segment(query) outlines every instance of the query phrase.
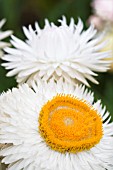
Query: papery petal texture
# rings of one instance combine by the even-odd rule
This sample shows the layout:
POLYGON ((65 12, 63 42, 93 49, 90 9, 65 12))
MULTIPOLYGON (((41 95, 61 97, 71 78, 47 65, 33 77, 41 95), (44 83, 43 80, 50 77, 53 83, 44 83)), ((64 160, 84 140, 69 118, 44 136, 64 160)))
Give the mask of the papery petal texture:
POLYGON ((35 31, 30 24, 29 28, 23 27, 24 34, 26 35, 27 39, 23 41, 16 37, 12 36, 11 44, 15 47, 13 48, 7 48, 4 50, 8 53, 2 59, 8 62, 2 64, 6 69, 11 70, 7 74, 7 76, 16 76, 17 82, 20 84, 26 82, 30 85, 33 80, 41 79, 48 82, 52 77, 56 82, 62 77, 64 81, 69 82, 75 85, 77 83, 82 83, 89 86, 88 79, 94 83, 98 84, 98 83, 93 76, 97 76, 97 72, 105 72, 109 69, 110 61, 103 60, 110 57, 110 52, 99 52, 105 45, 105 43, 100 43, 102 39, 103 35, 97 36, 96 31, 92 25, 85 31, 83 31, 83 23, 80 18, 77 24, 74 23, 74 19, 72 17, 68 26, 65 16, 63 16, 62 20, 57 20, 60 22, 60 26, 56 26, 54 23, 50 23, 46 18, 45 25, 43 29, 40 28, 37 22, 35 24, 35 31))
POLYGON ((3 19, 0 21, 0 59, 3 55, 3 51, 2 50, 6 47, 10 45, 10 43, 5 42, 1 41, 12 34, 12 31, 9 30, 5 31, 1 31, 2 26, 3 26, 6 21, 7 20, 3 19))
POLYGON ((113 169, 113 123, 109 123, 111 118, 109 113, 102 105, 100 99, 95 103, 93 94, 89 91, 83 86, 73 86, 67 83, 64 84, 60 79, 57 84, 51 80, 48 84, 43 82, 43 88, 41 83, 37 82, 33 82, 32 89, 26 84, 23 85, 18 88, 14 88, 5 93, 1 94, 0 99, 0 144, 7 144, 5 149, 0 151, 0 155, 4 157, 2 161, 6 164, 9 164, 8 170, 38 170, 56 170, 95 170, 105 170, 105 169, 109 170, 113 169), (70 152, 63 153, 53 150, 48 146, 40 134, 39 129, 39 124, 38 120, 40 113, 40 111, 44 104, 51 100, 54 96, 59 94, 72 95, 80 100, 84 100, 86 104, 96 110, 99 114, 102 119, 103 135, 99 143, 90 149, 75 153, 68 153, 70 152))

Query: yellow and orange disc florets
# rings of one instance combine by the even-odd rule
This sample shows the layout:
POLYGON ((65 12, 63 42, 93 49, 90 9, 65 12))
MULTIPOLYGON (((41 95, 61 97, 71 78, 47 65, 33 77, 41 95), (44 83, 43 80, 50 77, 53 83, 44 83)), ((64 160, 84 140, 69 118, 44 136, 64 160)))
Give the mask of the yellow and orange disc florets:
POLYGON ((102 125, 102 121, 101 117, 95 109, 84 101, 77 98, 73 97, 70 95, 57 95, 51 100, 46 103, 42 108, 39 117, 39 131, 41 135, 49 147, 53 148, 52 149, 63 153, 66 152, 74 153, 79 152, 84 150, 88 150, 94 146, 99 142, 102 137, 103 133, 102 125))

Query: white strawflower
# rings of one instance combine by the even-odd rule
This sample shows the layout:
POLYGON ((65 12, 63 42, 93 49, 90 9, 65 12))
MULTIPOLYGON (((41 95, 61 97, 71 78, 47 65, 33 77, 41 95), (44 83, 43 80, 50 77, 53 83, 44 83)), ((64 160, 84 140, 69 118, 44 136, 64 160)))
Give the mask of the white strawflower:
POLYGON ((5 68, 10 70, 7 76, 12 76, 16 75, 17 81, 19 83, 28 82, 30 85, 32 80, 42 79, 48 82, 52 77, 57 81, 62 76, 64 80, 74 84, 79 81, 79 82, 83 83, 88 86, 89 85, 86 79, 87 79, 97 84, 98 82, 92 77, 98 75, 93 72, 104 72, 108 70, 109 65, 109 61, 102 60, 108 57, 110 57, 108 52, 99 52, 105 44, 100 42, 103 36, 95 37, 97 32, 91 24, 88 30, 83 31, 83 24, 80 18, 77 25, 75 25, 73 17, 68 27, 65 16, 63 19, 58 21, 62 24, 58 27, 52 23, 49 23, 47 19, 45 21, 45 25, 43 29, 40 29, 37 22, 35 24, 36 31, 32 29, 31 24, 28 29, 23 27, 24 32, 27 38, 25 42, 13 36, 11 42, 15 48, 6 48, 6 52, 10 54, 4 56, 3 59, 7 61, 7 63, 4 63, 5 68))
POLYGON ((8 44, 10 43, 3 42, 2 40, 12 34, 12 31, 3 31, 5 32, 1 31, 1 29, 2 27, 6 21, 7 20, 3 19, 0 21, 0 59, 2 57, 3 53, 2 49, 10 45, 8 44))
POLYGON ((33 85, 33 89, 29 88, 27 84, 22 85, 18 88, 13 88, 12 90, 2 94, 0 97, 0 143, 4 144, 8 143, 5 149, 1 150, 0 155, 4 157, 2 161, 6 164, 9 164, 8 170, 73 170, 109 170, 113 169, 113 123, 109 123, 110 119, 109 112, 106 111, 105 107, 102 107, 100 100, 94 103, 93 93, 90 92, 82 86, 78 86, 74 87, 70 84, 64 83, 64 85, 60 79, 57 84, 51 81, 48 84, 44 83, 43 85, 34 83, 33 85))

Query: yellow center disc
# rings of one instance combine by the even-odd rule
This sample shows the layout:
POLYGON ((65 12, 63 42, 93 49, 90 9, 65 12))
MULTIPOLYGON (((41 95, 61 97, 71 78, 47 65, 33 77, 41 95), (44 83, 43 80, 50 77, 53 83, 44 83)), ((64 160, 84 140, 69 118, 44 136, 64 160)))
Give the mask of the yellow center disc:
POLYGON ((52 100, 47 102, 42 108, 39 117, 39 131, 41 135, 49 147, 55 150, 63 153, 66 152, 74 153, 79 152, 84 150, 88 150, 94 146, 99 142, 102 137, 103 133, 102 125, 102 121, 101 117, 97 111, 91 106, 82 100, 80 100, 71 96, 67 95, 56 95, 52 100))

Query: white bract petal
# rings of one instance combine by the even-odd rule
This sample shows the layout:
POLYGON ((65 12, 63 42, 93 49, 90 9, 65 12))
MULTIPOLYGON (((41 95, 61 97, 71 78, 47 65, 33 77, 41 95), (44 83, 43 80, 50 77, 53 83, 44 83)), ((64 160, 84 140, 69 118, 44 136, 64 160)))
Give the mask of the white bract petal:
POLYGON ((4 59, 8 63, 2 64, 5 68, 10 70, 7 76, 16 76, 17 82, 20 83, 26 82, 30 84, 31 81, 35 79, 40 79, 44 80, 48 82, 52 77, 57 82, 61 76, 64 80, 64 81, 76 84, 78 81, 88 86, 90 84, 86 81, 89 80, 98 85, 98 82, 92 77, 98 75, 93 72, 104 72, 108 70, 110 63, 111 62, 103 59, 110 57, 110 52, 99 52, 105 44, 101 43, 103 36, 96 36, 96 31, 92 25, 85 31, 83 31, 83 24, 80 18, 76 26, 72 17, 70 23, 68 26, 64 15, 62 20, 58 20, 61 25, 57 27, 54 23, 50 23, 46 18, 45 23, 44 29, 41 29, 36 21, 35 26, 36 30, 34 30, 30 24, 29 28, 23 27, 23 30, 27 38, 25 42, 13 36, 12 37, 11 43, 15 48, 6 48, 5 50, 8 54, 3 57, 3 61, 4 59))
POLYGON ((0 21, 0 59, 3 55, 3 51, 1 50, 10 45, 10 43, 5 42, 1 41, 12 34, 12 31, 3 31, 5 32, 1 31, 1 29, 2 27, 6 21, 7 20, 3 19, 0 21))
MULTIPOLYGON (((110 119, 109 113, 107 112, 105 107, 102 107, 101 101, 94 102, 94 97, 92 92, 85 89, 85 86, 73 86, 67 83, 63 83, 62 79, 58 80, 55 84, 53 78, 49 83, 38 81, 32 81, 32 90, 26 83, 18 88, 14 88, 5 93, 1 94, 0 99, 0 144, 8 144, 5 148, 0 151, 0 156, 4 157, 1 161, 8 165, 9 163, 8 170, 38 170, 87 170, 105 170, 105 169, 109 170, 113 169, 113 123, 109 123, 110 119), (61 99, 56 103, 51 105, 50 110, 50 116, 48 120, 50 122, 46 122, 45 127, 51 125, 51 129, 59 122, 62 117, 58 117, 63 114, 63 109, 67 112, 70 108, 68 107, 72 107, 70 113, 68 113, 68 118, 63 119, 66 124, 65 128, 68 130, 68 122, 71 127, 73 132, 73 126, 75 122, 75 128, 79 131, 75 139, 79 138, 82 129, 85 123, 86 130, 88 125, 88 120, 92 111, 97 113, 97 115, 101 117, 102 123, 103 134, 99 142, 89 149, 85 149, 85 144, 81 151, 77 151, 72 153, 67 150, 65 153, 58 151, 54 148, 53 150, 44 139, 40 132, 40 114, 42 115, 41 109, 46 105, 47 106, 52 101, 50 100, 55 100, 55 95, 61 99), (81 119, 81 116, 86 116, 83 114, 87 114, 86 108, 91 107, 89 117, 86 117, 87 121, 86 122, 85 118, 81 119), (69 115, 75 110, 74 115, 78 119, 74 122, 69 119, 69 115), (77 101, 79 105, 74 106, 73 102, 69 103, 68 102, 71 97, 77 101), (51 116, 55 114, 58 114, 52 127, 51 123, 53 120, 51 116), (62 98, 67 96, 68 100, 65 97, 65 107, 61 101, 61 105, 58 104, 62 98), (82 124, 77 125, 79 121, 82 121, 82 124), (81 102, 82 100, 83 107, 81 108, 81 102), (58 107, 54 108, 56 104, 58 107)), ((84 136, 85 131, 83 131, 83 137, 80 139, 84 142, 87 137, 91 138, 93 131, 92 127, 97 118, 98 117, 90 118, 91 123, 89 127, 89 135, 85 137, 84 136)), ((72 136, 69 135, 70 140, 65 144, 76 142, 71 140, 72 136)), ((57 129, 57 134, 63 134, 58 131, 60 127, 58 123, 57 129)), ((96 135, 100 133, 99 131, 95 131, 96 135)), ((63 138, 67 136, 68 132, 67 130, 66 136, 64 134, 63 138)), ((48 110, 46 110, 46 114, 48 114, 48 110)), ((57 136, 59 141, 60 138, 57 136)), ((62 145, 59 147, 62 148, 62 145)), ((99 124, 95 125, 98 126, 99 124)))

